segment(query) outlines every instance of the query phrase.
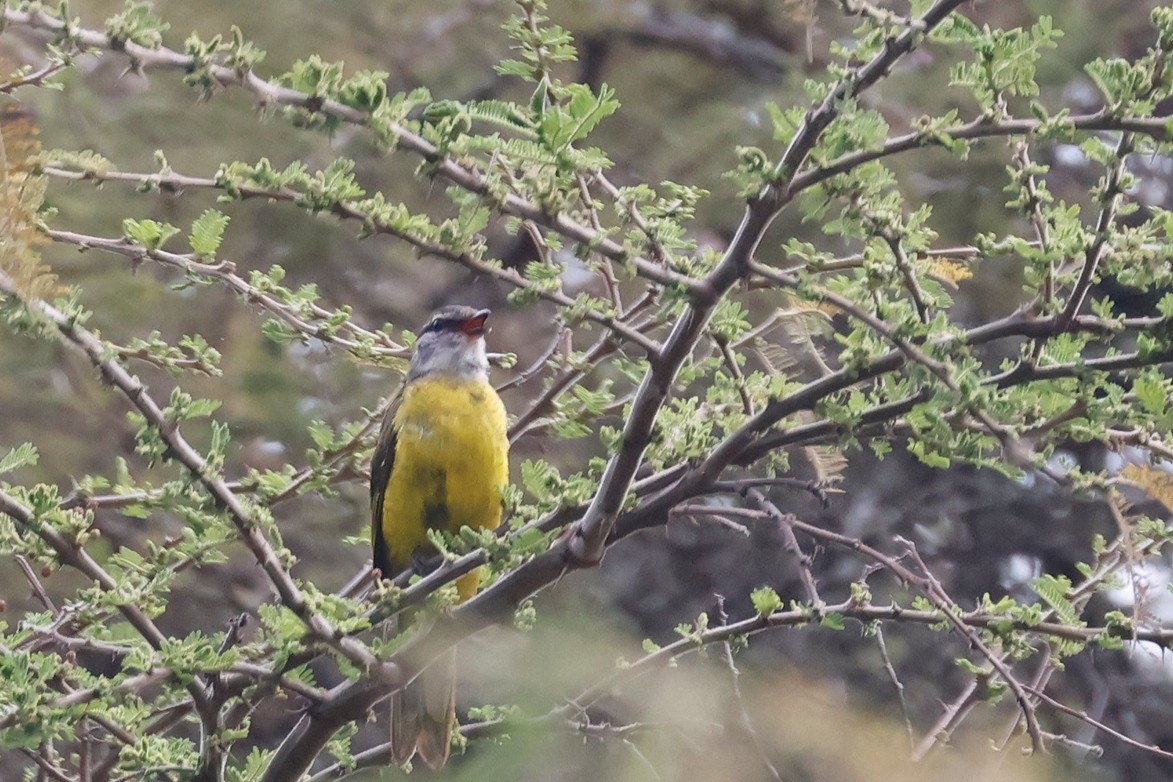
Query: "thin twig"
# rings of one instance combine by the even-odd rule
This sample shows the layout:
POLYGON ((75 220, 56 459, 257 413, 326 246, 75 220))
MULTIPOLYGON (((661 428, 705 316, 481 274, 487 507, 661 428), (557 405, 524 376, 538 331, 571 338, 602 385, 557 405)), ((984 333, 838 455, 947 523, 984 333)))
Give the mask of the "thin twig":
POLYGON ((558 349, 559 345, 563 343, 564 337, 569 331, 565 326, 560 326, 546 348, 534 361, 531 365, 504 383, 496 387, 497 392, 501 392, 518 387, 526 383, 547 367, 550 359, 558 349))
POLYGON ((878 622, 873 628, 873 632, 876 639, 884 669, 893 685, 897 695, 899 705, 909 741, 910 752, 915 751, 915 733, 905 695, 905 688, 896 671, 890 658, 884 638, 882 625, 878 622))
MULTIPOLYGON (((754 725, 744 699, 740 684, 740 672, 735 662, 730 642, 727 638, 721 642, 722 656, 726 666, 730 673, 731 687, 738 710, 741 727, 769 775, 776 782, 783 782, 774 764, 770 760, 760 736, 754 725)), ((729 618, 725 608, 724 596, 716 595, 716 611, 719 625, 723 626, 728 624, 729 618)))
POLYGON ((959 694, 947 704, 942 714, 921 740, 914 748, 911 756, 914 763, 923 760, 936 746, 946 744, 954 729, 981 700, 978 690, 977 678, 971 678, 959 694))
MULTIPOLYGON (((205 66, 209 77, 220 87, 240 87, 252 93, 261 106, 272 105, 298 107, 357 126, 367 126, 372 119, 369 113, 334 100, 296 90, 265 79, 251 70, 240 70, 216 63, 203 63, 191 56, 163 46, 151 48, 129 41, 114 40, 106 32, 78 27, 41 9, 25 11, 5 8, 2 15, 6 25, 26 27, 58 37, 67 29, 71 39, 80 49, 116 52, 129 57, 137 71, 163 70, 187 73, 205 66)), ((526 220, 530 220, 615 261, 632 264, 638 274, 655 283, 690 290, 695 281, 662 265, 640 257, 631 257, 623 245, 564 214, 551 215, 539 204, 512 192, 499 198, 485 173, 471 164, 442 154, 435 145, 398 122, 390 122, 382 129, 395 139, 397 147, 414 153, 431 162, 435 174, 470 192, 490 198, 502 212, 526 220)))
POLYGON ((809 604, 817 611, 821 611, 825 604, 818 591, 816 580, 812 571, 813 557, 803 551, 795 535, 793 522, 798 520, 794 515, 784 513, 759 490, 751 487, 746 487, 743 491, 743 496, 751 500, 755 505, 764 510, 769 518, 777 523, 777 528, 782 540, 784 549, 795 559, 800 579, 809 604))
POLYGON ((27 559, 23 554, 17 554, 15 558, 31 587, 34 595, 49 612, 56 618, 60 616, 60 613, 27 559))
MULTIPOLYGON (((308 606, 302 592, 282 565, 276 551, 260 531, 248 509, 228 487, 222 477, 212 470, 202 455, 191 446, 150 395, 144 385, 117 361, 107 355, 104 343, 69 317, 47 303, 39 301, 24 301, 25 306, 53 324, 65 343, 85 355, 146 419, 167 446, 172 457, 179 461, 207 490, 215 502, 227 512, 237 528, 241 539, 268 577, 283 604, 302 620, 314 635, 372 674, 394 675, 356 639, 341 636, 326 619, 308 606)), ((136 628, 161 649, 164 637, 137 608, 125 606, 121 609, 130 616, 138 616, 136 628)), ((87 552, 61 539, 59 556, 92 563, 87 552)), ((0 291, 19 299, 19 292, 6 275, 0 273, 0 291)), ((89 572, 99 576, 99 567, 94 563, 88 566, 89 572)), ((203 698, 202 685, 192 696, 203 698)), ((110 589, 114 586, 113 580, 106 574, 110 589)))
POLYGON ((1064 328, 1081 309, 1098 272, 1100 264, 1107 249, 1111 231, 1123 193, 1122 185, 1126 170, 1126 157, 1131 152, 1134 142, 1133 133, 1122 133, 1114 154, 1115 160, 1104 180, 1103 191, 1100 195, 1101 207, 1094 231, 1094 238, 1087 248, 1078 279, 1057 321, 1064 328))
POLYGON ((1166 760, 1173 760, 1173 753, 1162 749, 1156 745, 1147 745, 1132 738, 1091 717, 1090 715, 1072 708, 1051 697, 1041 690, 1033 691, 1031 693, 1052 708, 1077 719, 1098 730, 1102 731, 1125 744, 1166 760))

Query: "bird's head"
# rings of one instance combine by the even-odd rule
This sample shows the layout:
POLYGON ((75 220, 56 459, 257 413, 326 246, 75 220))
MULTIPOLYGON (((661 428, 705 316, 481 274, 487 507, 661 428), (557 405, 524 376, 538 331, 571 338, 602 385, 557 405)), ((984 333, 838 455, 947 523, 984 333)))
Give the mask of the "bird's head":
POLYGON ((484 336, 488 330, 486 323, 491 310, 451 304, 433 313, 419 333, 407 380, 437 373, 448 374, 463 378, 486 378, 488 369, 484 336))

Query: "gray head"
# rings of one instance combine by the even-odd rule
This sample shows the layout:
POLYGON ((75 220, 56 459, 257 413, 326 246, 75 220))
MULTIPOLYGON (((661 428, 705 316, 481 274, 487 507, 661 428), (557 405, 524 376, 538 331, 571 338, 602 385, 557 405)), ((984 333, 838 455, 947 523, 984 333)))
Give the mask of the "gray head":
POLYGON ((447 374, 462 379, 487 379, 488 365, 484 337, 487 331, 486 322, 491 310, 451 304, 434 312, 420 332, 407 376, 408 381, 437 373, 447 374))

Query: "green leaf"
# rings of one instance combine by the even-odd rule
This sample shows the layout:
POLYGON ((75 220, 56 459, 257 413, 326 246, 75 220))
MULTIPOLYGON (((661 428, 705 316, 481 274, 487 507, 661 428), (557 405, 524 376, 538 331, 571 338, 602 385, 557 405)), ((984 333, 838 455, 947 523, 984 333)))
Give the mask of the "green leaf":
POLYGON ((1163 377, 1158 370, 1151 369, 1139 375, 1134 382, 1133 391, 1144 408, 1155 420, 1163 417, 1170 404, 1170 398, 1173 393, 1173 383, 1163 377))
POLYGON ((496 72, 502 76, 513 76, 528 80, 532 78, 533 67, 521 61, 511 59, 507 59, 500 62, 495 68, 496 72))
POLYGON ((325 450, 329 448, 333 445, 335 437, 333 430, 323 422, 319 420, 315 420, 308 426, 308 431, 312 440, 319 449, 325 450))
POLYGON ((302 335, 295 328, 276 318, 269 318, 262 326, 262 333, 270 340, 278 344, 290 344, 302 338, 302 335))
POLYGON ((1101 58, 1088 63, 1085 67, 1086 72, 1107 100, 1109 110, 1115 111, 1133 107, 1130 105, 1141 99, 1150 92, 1151 77, 1147 69, 1140 63, 1135 63, 1119 58, 1105 59, 1101 58))
POLYGON ((382 71, 360 71, 354 75, 340 86, 337 99, 342 103, 367 112, 372 112, 378 109, 387 99, 387 91, 386 86, 389 73, 382 71))
POLYGON ((613 113, 621 105, 614 97, 614 90, 603 84, 597 96, 591 91, 589 85, 573 84, 566 88, 570 98, 563 106, 551 106, 542 118, 539 127, 540 134, 547 146, 555 151, 560 151, 574 142, 586 137, 600 121, 613 113))
POLYGON ((260 782, 275 751, 271 750, 264 750, 258 747, 253 747, 246 759, 242 768, 227 768, 228 782, 260 782))
POLYGON ((1057 576, 1046 574, 1031 581, 1031 587, 1047 605, 1051 607, 1060 621, 1066 625, 1079 626, 1083 625, 1077 611, 1068 598, 1072 585, 1070 580, 1063 576, 1057 576))
POLYGON ((974 676, 983 677, 990 676, 991 670, 988 665, 979 665, 966 658, 956 658, 954 661, 956 665, 974 676))
POLYGON ((193 222, 189 240, 191 246, 196 256, 203 260, 212 258, 220 246, 224 231, 229 222, 228 216, 214 209, 209 209, 193 222))
POLYGON ((558 471, 550 463, 540 460, 526 460, 521 464, 522 483, 531 494, 540 501, 552 498, 557 487, 561 480, 558 471))
POLYGON ((323 97, 332 97, 341 85, 343 67, 341 62, 328 62, 318 55, 315 54, 306 59, 295 62, 290 71, 280 77, 280 81, 293 89, 312 95, 323 97))
POLYGON ((148 2, 135 2, 128 0, 125 9, 107 20, 105 27, 107 33, 113 41, 134 43, 152 49, 158 49, 162 43, 162 34, 170 29, 170 24, 165 22, 152 12, 152 4, 148 2))
POLYGON ((751 601, 758 614, 763 617, 768 616, 777 611, 782 607, 783 603, 776 591, 769 587, 764 586, 756 589, 751 593, 751 601))
POLYGON ((37 449, 30 443, 26 442, 10 450, 4 457, 0 458, 0 474, 11 472, 22 467, 36 464, 39 456, 37 449))
POLYGON ((161 223, 152 219, 136 220, 128 218, 124 220, 122 225, 124 236, 132 241, 145 247, 151 251, 156 251, 172 237, 179 233, 179 229, 168 223, 161 223))
MULTIPOLYGON (((1165 318, 1173 319, 1173 293, 1166 293, 1158 302, 1156 306, 1157 311, 1165 318)), ((1173 222, 1173 212, 1171 212, 1170 222, 1173 222)))
POLYGON ((217 410, 222 404, 220 400, 208 399, 197 399, 192 401, 188 409, 188 417, 205 417, 209 416, 217 410))
POLYGON ((824 627, 836 630, 841 630, 845 629, 844 618, 842 614, 835 612, 828 612, 821 617, 820 624, 824 627))

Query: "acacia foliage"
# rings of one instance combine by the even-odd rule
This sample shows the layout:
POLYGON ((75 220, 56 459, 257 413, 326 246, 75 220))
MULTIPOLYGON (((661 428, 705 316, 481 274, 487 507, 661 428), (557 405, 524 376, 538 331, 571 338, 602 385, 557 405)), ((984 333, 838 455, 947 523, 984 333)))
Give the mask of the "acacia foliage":
MULTIPOLYGON (((924 625, 950 637, 970 684, 935 724, 918 725, 914 754, 926 754, 980 700, 1011 715, 1011 745, 1040 751, 1070 743, 1069 726, 1095 717, 1045 692, 1066 658, 1141 640, 1167 645, 1171 637, 1142 610, 1087 613, 1094 597, 1167 549, 1165 522, 1132 512, 1123 488, 1138 488, 1167 503, 1172 417, 1173 304, 1169 213, 1139 198, 1139 161, 1169 154, 1169 123, 1154 114, 1172 90, 1173 9, 1152 12, 1152 45, 1136 59, 1102 58, 1084 64, 1103 105, 1087 113, 1039 101, 1035 73, 1062 33, 1044 16, 1024 30, 976 24, 956 0, 914 1, 903 15, 862 1, 841 3, 856 27, 795 105, 767 105, 772 141, 731 149, 729 177, 746 211, 727 243, 700 243, 696 214, 711 194, 691 183, 631 181, 591 139, 622 108, 614 90, 566 80, 575 42, 538 0, 522 0, 504 30, 514 51, 497 73, 524 86, 527 100, 448 98, 422 88, 390 94, 387 72, 354 71, 311 54, 283 73, 264 71, 264 53, 240 31, 171 45, 170 26, 145 4, 132 2, 97 29, 86 28, 64 7, 9 2, 5 35, 33 34, 45 60, 13 70, 3 91, 19 97, 94 59, 118 59, 156 79, 180 79, 205 101, 244 90, 262 109, 307 132, 360 132, 392 158, 412 157, 419 187, 443 194, 424 211, 363 185, 354 161, 339 157, 322 166, 225 159, 213 172, 177 172, 161 149, 155 171, 128 172, 91 150, 38 150, 26 115, 11 111, 5 124, 5 241, 0 286, 7 329, 77 351, 122 397, 134 445, 113 474, 76 475, 74 487, 18 479, 37 458, 37 443, 16 446, 0 460, 0 542, 42 605, 11 619, 3 635, 3 743, 35 772, 63 778, 287 779, 341 774, 387 756, 351 742, 378 702, 452 644, 489 625, 541 623, 532 596, 673 516, 776 527, 801 574, 803 593, 784 598, 767 585, 753 592, 751 616, 704 613, 669 645, 646 644, 646 655, 588 687, 565 708, 562 693, 533 715, 509 703, 477 708, 470 741, 528 724, 625 741, 648 725, 600 726, 592 705, 647 670, 711 645, 729 655, 750 637, 779 627, 882 630, 924 625), (43 266, 37 252, 46 242, 116 255, 164 275, 179 297, 225 288, 265 316, 259 332, 278 347, 330 346, 333 360, 401 372, 413 338, 409 324, 365 325, 346 303, 222 253, 234 207, 246 200, 355 226, 360 241, 382 236, 418 252, 418 264, 456 265, 507 291, 512 307, 544 314, 551 347, 504 382, 526 392, 510 432, 516 441, 587 441, 580 458, 526 458, 515 466, 507 533, 436 538, 450 565, 425 579, 370 589, 361 576, 339 590, 303 576, 282 534, 282 504, 297 498, 343 496, 361 486, 375 427, 391 396, 342 424, 312 423, 304 459, 245 470, 218 401, 186 391, 193 374, 219 376, 220 352, 198 333, 169 342, 143 312, 144 334, 119 344, 93 328, 81 286, 43 266), (961 604, 932 572, 913 543, 897 537, 864 540, 787 514, 785 489, 796 483, 819 495, 835 487, 842 460, 866 450, 880 458, 900 447, 936 469, 969 464, 1102 499, 1119 523, 1112 535, 1095 537, 1077 575, 1039 574, 1028 593, 961 604), (962 170, 977 148, 1003 154, 1006 221, 953 244, 941 242, 931 204, 910 202, 891 162, 897 155, 955 155, 962 170), (60 179, 184 196, 213 191, 221 203, 184 226, 127 214, 117 234, 73 231, 42 199, 47 184, 60 179), (222 632, 159 629, 184 571, 213 573, 241 545, 262 572, 270 594, 247 607, 254 631, 221 618, 222 632), (947 76, 959 107, 896 125, 866 98, 921 48, 955 63, 947 76), (958 319, 955 294, 990 259, 1009 259, 1021 270, 1022 290, 1000 316, 974 323, 958 319), (1099 172, 1084 204, 1051 194, 1045 154, 1058 143, 1075 147, 1099 172), (1114 473, 1055 460, 1056 450, 1074 442, 1129 453, 1132 465, 1114 473), (843 594, 822 593, 821 549, 840 548, 858 560, 858 576, 843 594), (251 716, 281 698, 305 710, 274 735, 260 732, 251 716), (449 582, 483 564, 490 584, 474 601, 455 607, 449 582), (505 264, 489 239, 501 229, 528 239, 532 259, 505 264), (142 536, 107 547, 102 528, 115 515, 143 520, 142 536), (397 612, 425 602, 435 619, 394 634, 384 630, 397 612), (768 230, 781 214, 819 227, 809 240, 768 230), (61 569, 78 572, 77 591, 54 596, 41 582, 61 569)), ((755 741, 764 769, 777 761, 767 742, 755 741)))

